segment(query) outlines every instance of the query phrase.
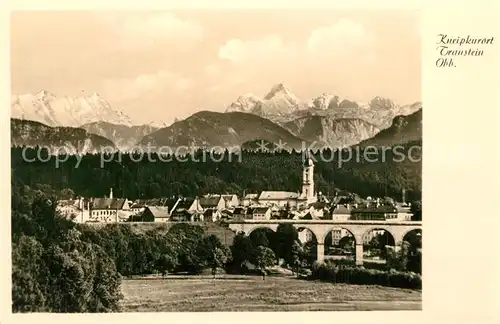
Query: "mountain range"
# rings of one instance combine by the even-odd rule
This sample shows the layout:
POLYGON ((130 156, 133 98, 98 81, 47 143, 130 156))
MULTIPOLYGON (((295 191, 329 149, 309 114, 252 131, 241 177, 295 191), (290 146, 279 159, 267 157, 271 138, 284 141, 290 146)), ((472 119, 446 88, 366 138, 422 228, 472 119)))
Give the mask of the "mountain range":
MULTIPOLYGON (((376 97, 366 104, 346 99, 341 99, 336 95, 324 93, 312 100, 302 101, 286 86, 281 83, 276 85, 262 98, 251 94, 241 96, 228 106, 225 113, 201 111, 183 120, 177 120, 170 126, 160 122, 143 125, 133 125, 131 119, 122 112, 113 108, 107 101, 95 93, 89 96, 69 97, 58 97, 44 90, 34 95, 13 95, 11 102, 12 117, 15 125, 19 125, 21 120, 35 121, 57 129, 63 127, 65 131, 45 131, 33 137, 32 141, 26 138, 27 131, 23 128, 14 127, 12 132, 13 143, 53 143, 55 134, 63 137, 60 141, 71 143, 72 138, 81 137, 86 133, 100 136, 92 139, 105 138, 114 143, 119 150, 128 150, 136 146, 149 145, 174 147, 183 146, 234 146, 257 140, 262 140, 274 143, 284 142, 290 148, 299 148, 305 143, 316 142, 319 147, 327 146, 335 148, 355 145, 375 138, 377 143, 390 143, 393 137, 404 141, 406 136, 413 139, 416 135, 406 135, 406 123, 413 125, 412 119, 403 118, 419 111, 421 121, 421 102, 400 106, 388 98, 376 97), (72 132, 68 127, 75 129, 75 135, 67 135, 72 132), (19 129, 22 129, 23 137, 19 137, 19 129)), ((31 124, 33 129, 42 126, 31 124)))
POLYGON ((422 140, 422 109, 420 109, 415 112, 406 116, 401 115, 394 118, 390 127, 381 131, 372 137, 359 143, 360 146, 367 146, 388 147, 422 140))
POLYGON ((101 152, 105 149, 116 149, 115 144, 107 138, 90 133, 83 129, 70 127, 51 127, 35 121, 23 120, 12 118, 10 123, 11 131, 11 146, 18 146, 33 147, 37 146, 47 148, 53 154, 81 154, 101 152), (60 151, 63 147, 65 151, 60 151))
POLYGON ((402 106, 398 105, 389 99, 377 96, 368 103, 360 103, 347 99, 340 100, 339 96, 325 93, 308 101, 303 101, 293 94, 291 90, 281 83, 272 88, 262 99, 252 94, 245 95, 238 97, 236 101, 232 103, 227 107, 226 112, 230 112, 237 111, 255 114, 273 121, 280 124, 285 124, 298 118, 316 116, 327 117, 331 119, 360 119, 372 124, 379 129, 383 129, 389 127, 394 117, 400 115, 407 115, 416 111, 422 107, 420 102, 402 106))
POLYGON ((90 123, 80 126, 90 133, 96 134, 109 139, 112 139, 118 148, 123 151, 126 151, 134 147, 143 137, 160 129, 160 127, 156 127, 149 124, 146 125, 134 126, 121 125, 103 121, 96 122, 90 123))
POLYGON ((256 115, 239 112, 222 113, 207 111, 201 111, 181 121, 179 121, 168 127, 160 129, 144 137, 138 144, 140 146, 167 146, 171 148, 182 146, 206 147, 210 148, 217 147, 240 147, 245 143, 257 139, 268 141, 274 143, 285 142, 288 148, 293 148, 300 149, 304 140, 294 135, 284 128, 267 119, 262 118, 256 115))
POLYGON ((100 121, 106 121, 112 123, 131 126, 131 120, 127 115, 120 111, 113 109, 109 103, 96 93, 89 95, 85 95, 74 97, 57 97, 48 91, 42 90, 35 94, 13 95, 11 99, 11 118, 37 121, 51 127, 61 126, 74 127, 79 127, 85 124, 100 121))

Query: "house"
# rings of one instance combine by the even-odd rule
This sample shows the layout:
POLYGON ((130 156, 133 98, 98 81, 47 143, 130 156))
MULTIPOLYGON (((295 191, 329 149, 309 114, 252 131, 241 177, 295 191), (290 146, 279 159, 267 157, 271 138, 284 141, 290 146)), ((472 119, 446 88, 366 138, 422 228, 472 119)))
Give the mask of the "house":
POLYGON ((94 198, 90 204, 90 221, 105 222, 119 222, 126 221, 129 216, 127 216, 122 213, 123 217, 119 217, 119 211, 130 211, 127 199, 121 198, 94 198))
POLYGON ((267 207, 262 207, 258 206, 260 207, 252 207, 247 209, 247 216, 250 215, 252 216, 251 220, 270 220, 271 218, 271 208, 267 207))
POLYGON ((331 237, 331 244, 334 246, 338 246, 342 238, 348 236, 352 236, 352 234, 347 230, 343 228, 334 228, 326 235, 331 237))
POLYGON ((226 194, 221 196, 224 199, 225 203, 225 208, 228 209, 232 209, 238 206, 239 206, 240 202, 238 196, 234 194, 226 194))
POLYGON ((237 220, 244 220, 248 218, 246 218, 247 212, 247 208, 245 207, 236 207, 233 212, 232 217, 232 219, 237 220))
POLYGON ((257 194, 249 194, 245 195, 242 202, 243 204, 243 206, 249 206, 258 204, 258 199, 259 195, 257 194))
POLYGON ((268 206, 277 206, 284 207, 288 206, 291 208, 296 208, 298 204, 297 200, 299 199, 299 193, 295 192, 277 191, 262 191, 258 197, 258 201, 259 205, 268 206))
POLYGON ((329 217, 327 218, 336 221, 346 221, 350 219, 351 215, 352 206, 348 204, 335 204, 330 210, 329 217))
POLYGON ((302 217, 300 217, 300 219, 305 220, 319 220, 321 219, 312 212, 310 211, 304 211, 306 212, 302 213, 302 217))
POLYGON ((307 211, 316 218, 324 219, 324 218, 328 216, 329 212, 329 205, 327 202, 321 201, 317 201, 317 202, 310 204, 308 209, 307 211))
POLYGON ((215 222, 221 219, 222 217, 222 215, 220 211, 216 209, 208 209, 204 211, 202 220, 205 222, 215 222))
POLYGON ((90 201, 81 197, 77 199, 63 200, 59 200, 57 203, 56 210, 61 216, 74 221, 78 223, 84 223, 89 220, 90 216, 90 201))
POLYGON ((141 222, 166 222, 168 221, 170 216, 168 211, 168 207, 164 206, 147 206, 144 211, 140 217, 141 222))
POLYGON ((130 205, 130 209, 134 212, 136 213, 143 212, 147 206, 156 206, 169 207, 169 210, 172 210, 173 206, 179 199, 174 197, 170 197, 172 198, 164 198, 142 199, 137 199, 133 201, 130 205))
POLYGON ((220 211, 226 207, 226 205, 225 201, 221 195, 215 195, 211 196, 207 196, 199 198, 199 203, 201 207, 203 210, 212 209, 220 211))
POLYGON ((170 219, 173 221, 183 221, 188 222, 200 220, 199 219, 203 212, 203 209, 199 203, 199 200, 196 198, 183 198, 179 199, 170 213, 170 219))
POLYGON ((362 236, 362 241, 364 245, 365 245, 369 244, 372 240, 374 238, 380 235, 384 235, 385 231, 386 230, 373 230, 366 233, 362 236))
POLYGON ((351 220, 384 220, 389 221, 400 220, 408 218, 411 219, 411 213, 402 208, 398 208, 394 205, 383 205, 377 202, 376 204, 370 204, 370 203, 362 205, 357 208, 352 209, 351 214, 351 220))
POLYGON ((314 234, 309 230, 305 228, 302 228, 298 229, 298 235, 300 242, 304 243, 309 242, 314 240, 314 234))

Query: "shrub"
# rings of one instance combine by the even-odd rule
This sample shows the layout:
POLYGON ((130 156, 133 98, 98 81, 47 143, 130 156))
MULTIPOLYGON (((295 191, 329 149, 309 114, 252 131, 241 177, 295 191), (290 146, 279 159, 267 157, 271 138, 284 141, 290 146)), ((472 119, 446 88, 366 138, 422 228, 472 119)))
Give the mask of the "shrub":
POLYGON ((392 269, 389 271, 384 271, 373 269, 367 269, 363 267, 354 267, 347 265, 342 265, 338 266, 331 262, 321 264, 317 264, 313 265, 311 274, 309 279, 316 279, 336 283, 342 283, 366 285, 379 285, 402 288, 421 289, 421 277, 419 274, 411 272, 403 272, 392 269))

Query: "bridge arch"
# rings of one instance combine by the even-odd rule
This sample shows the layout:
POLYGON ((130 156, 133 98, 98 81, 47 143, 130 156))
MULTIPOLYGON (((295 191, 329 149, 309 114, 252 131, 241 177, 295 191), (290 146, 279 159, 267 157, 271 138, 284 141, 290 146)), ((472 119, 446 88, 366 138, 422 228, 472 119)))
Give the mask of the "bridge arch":
POLYGON ((276 232, 276 228, 273 228, 273 226, 261 225, 260 226, 256 226, 252 228, 245 232, 246 235, 249 236, 256 231, 261 230, 269 230, 275 232, 276 232))
MULTIPOLYGON (((383 226, 375 226, 370 228, 369 228, 363 232, 361 239, 361 244, 366 244, 365 239, 366 235, 372 234, 374 232, 384 231, 388 236, 388 241, 386 245, 396 246, 397 245, 396 236, 387 228, 383 226)), ((384 234, 378 233, 375 234, 379 235, 383 235, 384 234)), ((376 236, 370 235, 374 238, 376 236)))
MULTIPOLYGON (((294 226, 299 234, 299 241, 300 239, 301 233, 303 233, 305 231, 310 232, 312 236, 312 242, 318 243, 319 241, 318 235, 310 228, 306 226, 300 225, 296 225, 298 226, 294 226)), ((308 241, 310 240, 305 240, 308 241)), ((305 243, 304 241, 303 243, 305 243)))
POLYGON ((422 229, 420 228, 411 228, 404 231, 402 237, 403 241, 405 241, 405 237, 406 239, 408 235, 413 232, 416 232, 417 235, 422 236, 422 229))
POLYGON ((322 234, 321 240, 321 244, 325 244, 327 237, 330 233, 336 230, 345 230, 351 234, 354 238, 355 244, 358 244, 359 239, 356 231, 355 231, 351 228, 348 226, 339 225, 336 225, 326 228, 322 234))

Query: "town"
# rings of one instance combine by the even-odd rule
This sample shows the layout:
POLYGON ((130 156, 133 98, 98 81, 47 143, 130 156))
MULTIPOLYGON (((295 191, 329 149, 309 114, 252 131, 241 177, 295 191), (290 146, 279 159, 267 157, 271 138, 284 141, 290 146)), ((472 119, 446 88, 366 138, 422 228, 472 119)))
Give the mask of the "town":
MULTIPOLYGON (((61 215, 78 223, 114 223, 147 222, 161 223, 170 222, 208 222, 212 223, 234 221, 298 220, 303 221, 329 220, 341 222, 350 221, 415 221, 422 220, 411 212, 411 204, 404 201, 404 191, 400 202, 390 197, 377 198, 371 197, 357 201, 351 196, 338 195, 330 196, 315 191, 314 176, 314 162, 308 157, 303 165, 301 191, 296 192, 278 191, 262 191, 258 193, 250 193, 240 197, 236 194, 224 193, 205 194, 198 197, 171 197, 130 200, 124 197, 115 197, 111 187, 107 197, 80 197, 73 199, 58 201, 57 209, 61 215)), ((351 236, 350 232, 343 228, 331 230, 332 245, 337 245, 342 238, 351 236)), ((383 234, 384 230, 376 230, 363 234, 363 243, 367 244, 375 237, 383 234)), ((311 231, 299 231, 299 238, 303 243, 313 239, 311 231)))

